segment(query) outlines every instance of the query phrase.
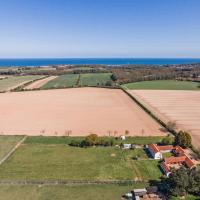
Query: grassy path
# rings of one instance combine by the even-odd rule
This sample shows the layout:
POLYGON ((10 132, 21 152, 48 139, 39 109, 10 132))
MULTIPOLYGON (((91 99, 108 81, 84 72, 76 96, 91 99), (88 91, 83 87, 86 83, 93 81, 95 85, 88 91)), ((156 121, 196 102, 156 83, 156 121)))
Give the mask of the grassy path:
POLYGON ((15 152, 17 148, 19 148, 20 145, 26 140, 27 136, 25 136, 11 149, 12 150, 8 152, 0 161, 0 165, 1 165, 15 152))

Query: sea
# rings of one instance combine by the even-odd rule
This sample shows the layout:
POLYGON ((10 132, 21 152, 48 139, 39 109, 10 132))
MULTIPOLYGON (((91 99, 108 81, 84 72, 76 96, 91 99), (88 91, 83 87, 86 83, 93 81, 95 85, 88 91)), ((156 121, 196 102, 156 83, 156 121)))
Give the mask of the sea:
POLYGON ((22 58, 18 59, 0 59, 0 67, 8 67, 19 66, 23 67, 30 66, 34 67, 35 66, 39 66, 58 65, 63 65, 93 65, 113 65, 118 66, 131 64, 152 65, 161 65, 184 64, 200 63, 200 58, 25 58, 22 58))

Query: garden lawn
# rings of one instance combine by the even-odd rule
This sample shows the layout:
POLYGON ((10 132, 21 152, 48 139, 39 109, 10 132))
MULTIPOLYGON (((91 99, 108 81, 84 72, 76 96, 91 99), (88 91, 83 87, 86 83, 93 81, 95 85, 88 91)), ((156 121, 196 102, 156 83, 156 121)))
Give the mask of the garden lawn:
POLYGON ((0 159, 2 159, 6 154, 10 152, 15 145, 24 137, 22 136, 0 136, 0 159))
POLYGON ((77 82, 79 75, 75 74, 65 74, 67 75, 62 75, 48 82, 40 88, 43 89, 60 88, 71 87, 75 86, 77 82))
POLYGON ((157 165, 157 161, 145 160, 136 161, 131 158, 140 153, 144 157, 145 157, 143 152, 139 152, 134 153, 134 150, 125 151, 115 147, 97 147, 87 148, 69 147, 65 145, 52 145, 30 144, 24 144, 0 167, 0 179, 9 180, 7 179, 22 180, 26 179, 29 180, 102 180, 117 180, 134 179, 138 177, 145 180, 152 179, 157 179, 160 177, 161 173, 157 165))
POLYGON ((40 78, 44 76, 36 75, 32 75, 34 76, 11 76, 7 78, 0 80, 0 91, 6 91, 18 86, 21 84, 24 84, 22 83, 27 82, 35 80, 40 78))
POLYGON ((155 81, 144 81, 131 83, 125 84, 122 86, 126 89, 144 90, 200 90, 200 88, 198 88, 199 84, 199 83, 187 81, 183 81, 169 80, 157 80, 155 81))
POLYGON ((146 186, 142 183, 138 183, 134 185, 125 186, 121 185, 90 185, 68 186, 60 186, 62 185, 54 186, 4 186, 0 186, 0 197, 4 200, 51 200, 49 199, 56 200, 75 200, 73 199, 80 200, 89 200, 93 199, 98 200, 113 200, 120 199, 122 195, 136 188, 143 188, 146 186))
POLYGON ((107 81, 111 81, 111 73, 91 73, 89 74, 81 74, 80 85, 83 86, 98 86, 105 85, 107 81))

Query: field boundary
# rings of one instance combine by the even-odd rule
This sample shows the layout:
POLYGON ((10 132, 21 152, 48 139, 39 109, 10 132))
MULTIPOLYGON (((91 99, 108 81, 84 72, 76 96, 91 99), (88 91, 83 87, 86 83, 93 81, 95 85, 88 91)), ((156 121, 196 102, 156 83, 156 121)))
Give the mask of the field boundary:
POLYGON ((24 136, 11 150, 11 151, 6 154, 0 161, 0 165, 1 165, 14 153, 17 149, 17 147, 18 149, 20 145, 25 141, 28 136, 24 136))
POLYGON ((138 100, 132 95, 128 92, 122 87, 120 87, 122 91, 128 95, 136 104, 140 107, 150 116, 163 127, 170 133, 174 135, 177 135, 177 132, 173 129, 169 128, 165 122, 164 122, 153 113, 145 106, 138 100))
POLYGON ((0 180, 0 185, 111 185, 120 184, 131 185, 137 183, 148 183, 148 181, 142 181, 136 180, 138 181, 132 180, 113 180, 101 181, 93 180, 95 181, 87 180, 0 180))
POLYGON ((26 89, 24 89, 25 87, 35 82, 49 77, 50 76, 46 76, 33 80, 29 81, 21 85, 14 88, 15 89, 9 90, 12 92, 17 92, 26 91, 26 89))

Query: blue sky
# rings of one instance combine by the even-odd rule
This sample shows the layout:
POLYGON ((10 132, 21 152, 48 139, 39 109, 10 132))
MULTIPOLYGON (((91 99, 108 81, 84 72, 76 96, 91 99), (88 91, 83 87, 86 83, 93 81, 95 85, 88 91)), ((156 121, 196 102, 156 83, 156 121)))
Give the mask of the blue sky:
POLYGON ((200 57, 200 0, 0 0, 0 58, 51 57, 200 57))

